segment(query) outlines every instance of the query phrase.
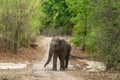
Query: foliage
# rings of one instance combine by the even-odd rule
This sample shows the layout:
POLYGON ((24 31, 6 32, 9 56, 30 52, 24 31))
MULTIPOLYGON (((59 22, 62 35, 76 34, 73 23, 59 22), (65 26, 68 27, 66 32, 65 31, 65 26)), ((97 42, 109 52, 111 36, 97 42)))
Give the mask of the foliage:
MULTIPOLYGON (((42 1, 41 7, 42 9, 43 14, 44 12, 44 17, 42 17, 42 26, 40 28, 41 34, 43 30, 44 31, 47 32, 48 31, 48 33, 48 34, 52 34, 50 33, 49 32, 52 32, 51 30, 54 29, 58 30, 61 29, 61 31, 57 34, 71 34, 72 32, 72 23, 70 22, 71 16, 70 12, 68 10, 68 6, 66 4, 65 0, 59 0, 61 1, 55 0, 46 0, 42 1), (49 30, 51 31, 49 31, 48 30, 49 30)), ((55 33, 58 31, 54 31, 55 33)))
POLYGON ((86 42, 87 39, 85 38, 87 38, 89 33, 90 33, 91 27, 90 29, 91 25, 90 27, 90 20, 89 22, 92 11, 92 7, 91 2, 90 0, 76 0, 78 1, 74 0, 66 0, 69 6, 70 11, 73 12, 73 16, 74 15, 71 20, 74 24, 74 30, 73 39, 73 43, 77 46, 81 46, 80 44, 82 44, 82 49, 83 50, 87 49, 86 48, 87 43, 86 45, 87 40, 86 42))
POLYGON ((120 62, 119 64, 120 58, 120 40, 119 42, 120 38, 120 11, 119 6, 120 8, 119 2, 116 0, 117 1, 111 0, 108 0, 104 1, 99 1, 99 4, 95 12, 96 12, 98 13, 94 14, 96 24, 95 24, 97 28, 96 29, 96 44, 98 53, 100 53, 100 54, 103 58, 107 66, 107 69, 112 68, 114 68, 120 70, 120 62), (99 13, 100 15, 97 14, 99 13))
POLYGON ((38 21, 36 17, 35 18, 36 12, 36 7, 38 7, 39 0, 36 1, 32 0, 11 0, 13 1, 9 0, 2 0, 0 6, 0 23, 1 33, 5 40, 5 46, 4 44, 5 51, 8 50, 9 50, 14 53, 17 53, 17 48, 21 46, 25 45, 25 44, 28 40, 27 41, 29 34, 30 36, 33 32, 33 29, 35 32, 35 30, 38 26, 38 21))
POLYGON ((82 43, 83 45, 82 47, 86 46, 87 51, 99 53, 98 55, 101 56, 104 60, 107 66, 107 68, 112 68, 119 69, 120 71, 120 63, 119 65, 120 58, 120 40, 120 8, 119 10, 120 5, 119 0, 102 0, 104 1, 98 0, 76 0, 66 0, 68 6, 70 11, 72 12, 72 17, 71 21, 72 21, 74 25, 74 29, 73 40, 72 38, 73 43, 77 46, 81 46, 82 43))

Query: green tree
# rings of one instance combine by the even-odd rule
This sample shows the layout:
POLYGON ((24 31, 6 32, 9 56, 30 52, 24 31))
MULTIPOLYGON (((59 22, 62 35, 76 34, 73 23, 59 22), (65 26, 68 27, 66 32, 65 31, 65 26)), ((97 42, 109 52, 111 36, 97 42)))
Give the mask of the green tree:
POLYGON ((90 20, 89 22, 90 18, 90 14, 91 16, 92 10, 91 1, 89 0, 76 0, 78 1, 74 0, 66 0, 68 5, 71 12, 73 12, 72 16, 73 14, 71 21, 73 22, 74 26, 73 42, 73 43, 77 45, 75 46, 80 46, 82 43, 82 50, 85 51, 86 49, 86 42, 87 36, 90 31, 90 20))
MULTIPOLYGON (((33 33, 33 29, 38 27, 38 22, 37 18, 35 18, 35 15, 38 8, 37 8, 39 4, 39 0, 33 1, 35 0, 2 0, 0 6, 0 23, 1 33, 5 40, 5 47, 4 45, 5 51, 9 50, 14 53, 17 53, 17 49, 22 46, 28 42, 28 36, 32 34, 33 33), (35 24, 36 22, 37 24, 35 24)), ((36 16, 38 16, 37 14, 36 16)))
POLYGON ((98 4, 96 8, 95 15, 94 13, 94 18, 96 25, 95 23, 96 29, 96 40, 97 50, 100 55, 104 60, 107 66, 107 69, 111 68, 118 69, 120 70, 120 62, 119 64, 120 58, 120 40, 119 42, 120 38, 120 8, 119 10, 120 5, 119 0, 108 0, 102 1, 98 0, 98 4))
POLYGON ((69 8, 69 11, 72 12, 72 17, 71 21, 73 22, 74 26, 73 43, 77 45, 77 46, 81 46, 81 44, 83 45, 82 49, 84 50, 86 48, 90 48, 92 52, 97 51, 98 52, 95 52, 99 54, 96 54, 103 58, 105 63, 106 63, 107 69, 112 68, 120 70, 120 62, 119 64, 120 58, 120 40, 119 42, 120 38, 120 4, 119 0, 76 0, 66 0, 67 4, 69 8), (94 48, 94 51, 93 50, 94 48))
MULTIPOLYGON (((43 20, 42 23, 43 21, 43 26, 41 28, 47 29, 51 30, 49 29, 55 29, 58 34, 71 34, 72 32, 72 23, 70 22, 71 16, 70 11, 69 13, 68 6, 66 4, 65 0, 58 0, 60 1, 56 0, 46 0, 44 1, 43 1, 41 5, 42 5, 42 10, 45 15, 46 16, 42 18, 45 18, 41 20, 43 20)), ((56 31, 51 31, 54 32, 56 31)))

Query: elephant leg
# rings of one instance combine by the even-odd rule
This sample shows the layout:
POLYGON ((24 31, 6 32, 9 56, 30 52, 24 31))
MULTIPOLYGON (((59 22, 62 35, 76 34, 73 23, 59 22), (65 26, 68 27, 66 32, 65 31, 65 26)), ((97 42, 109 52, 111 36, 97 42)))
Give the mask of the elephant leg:
POLYGON ((65 70, 64 58, 63 56, 59 56, 60 62, 60 70, 65 70))
POLYGON ((70 55, 66 56, 66 61, 65 68, 68 68, 69 56, 70 55))
POLYGON ((53 66, 52 70, 56 71, 57 69, 57 55, 55 53, 53 56, 53 66))

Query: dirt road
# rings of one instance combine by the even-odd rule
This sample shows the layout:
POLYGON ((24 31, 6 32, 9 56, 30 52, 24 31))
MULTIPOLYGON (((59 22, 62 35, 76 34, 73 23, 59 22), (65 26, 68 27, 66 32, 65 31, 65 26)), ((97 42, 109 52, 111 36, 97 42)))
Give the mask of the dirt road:
MULTIPOLYGON (((60 71, 59 68, 59 60, 57 64, 58 64, 58 71, 53 71, 51 70, 52 66, 52 60, 49 64, 49 66, 48 64, 46 68, 44 68, 44 65, 46 61, 48 56, 49 44, 51 40, 51 38, 49 37, 42 37, 42 41, 37 43, 40 44, 37 46, 41 46, 41 42, 45 50, 45 53, 43 53, 44 57, 41 61, 39 61, 35 62, 32 68, 32 75, 35 77, 39 78, 39 80, 48 80, 46 79, 53 80, 84 80, 84 79, 79 77, 79 79, 69 74, 65 71, 60 71)), ((72 65, 71 66, 70 64, 68 69, 73 68, 72 65)))
MULTIPOLYGON (((64 71, 60 71, 59 68, 59 59, 58 62, 58 71, 54 71, 50 70, 52 69, 52 60, 46 68, 44 68, 44 65, 47 60, 48 56, 49 44, 51 40, 51 37, 46 37, 38 36, 37 39, 38 49, 33 52, 32 52, 31 56, 35 56, 33 57, 35 58, 27 57, 32 59, 31 64, 27 65, 27 67, 22 69, 20 68, 21 69, 16 68, 18 69, 0 69, 0 80, 99 80, 97 79, 102 80, 120 80, 120 73, 118 72, 114 72, 110 73, 108 72, 104 72, 102 70, 105 68, 101 65, 103 64, 98 64, 98 62, 92 61, 90 61, 86 59, 70 59, 71 63, 75 66, 74 67, 70 64, 69 63, 68 69, 64 71), (83 66, 85 68, 81 68, 83 67, 81 66, 82 65, 83 62, 87 64, 88 62, 88 66, 83 66), (103 72, 98 72, 96 73, 96 70, 98 70, 102 71, 103 72), (82 64, 79 66, 77 61, 78 61, 82 64), (74 60, 75 65, 72 63, 74 60), (77 69, 73 68, 76 67, 77 69), (88 71, 93 71, 91 72, 88 71), (93 72, 94 70, 95 72, 93 72)), ((27 55, 31 55, 27 53, 31 50, 31 48, 26 51, 27 55)), ((4 66, 6 65, 2 65, 2 67, 4 66)))

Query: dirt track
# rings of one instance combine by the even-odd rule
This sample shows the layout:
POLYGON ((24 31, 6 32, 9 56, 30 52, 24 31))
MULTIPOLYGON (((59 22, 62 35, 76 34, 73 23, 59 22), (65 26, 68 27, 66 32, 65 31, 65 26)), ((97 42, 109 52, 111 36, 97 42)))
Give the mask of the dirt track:
MULTIPOLYGON (((80 69, 75 69, 70 63, 68 69, 64 71, 60 71, 59 68, 59 59, 58 62, 58 71, 53 71, 51 70, 52 66, 52 60, 46 68, 43 67, 46 61, 48 56, 49 44, 51 40, 51 37, 46 37, 38 36, 37 41, 38 46, 39 48, 35 51, 37 51, 35 55, 35 52, 32 53, 32 56, 36 56, 32 61, 31 66, 30 64, 27 68, 19 69, 13 69, 1 70, 0 68, 0 80, 120 80, 120 73, 114 72, 111 73, 107 72, 99 72, 101 73, 97 72, 98 73, 94 72, 87 72, 82 70, 81 67, 81 65, 77 65, 76 68, 79 67, 80 67, 80 69)), ((75 64, 77 64, 77 60, 81 62, 82 61, 86 62, 85 61, 87 60, 74 59, 70 59, 71 62, 71 60, 75 61, 75 64)))
POLYGON ((83 80, 85 80, 79 77, 79 79, 78 78, 73 76, 66 72, 73 68, 72 64, 71 66, 70 64, 69 67, 67 71, 60 71, 59 68, 59 61, 58 64, 58 71, 53 71, 51 70, 52 66, 52 60, 46 68, 43 67, 46 61, 48 56, 49 44, 52 38, 50 37, 46 37, 38 36, 37 39, 37 43, 39 48, 36 50, 38 50, 38 54, 37 52, 36 56, 31 65, 30 64, 27 68, 19 69, 10 69, 2 70, 1 68, 0 73, 0 80, 83 80))

